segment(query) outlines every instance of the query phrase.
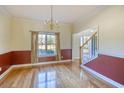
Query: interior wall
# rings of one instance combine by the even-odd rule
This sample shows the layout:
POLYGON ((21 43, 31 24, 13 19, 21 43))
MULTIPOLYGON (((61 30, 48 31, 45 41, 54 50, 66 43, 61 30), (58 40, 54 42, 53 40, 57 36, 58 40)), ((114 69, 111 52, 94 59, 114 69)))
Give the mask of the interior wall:
POLYGON ((80 38, 78 34, 73 34, 72 39, 73 37, 72 48, 72 59, 79 59, 79 55, 80 57, 79 52, 80 54, 79 50, 80 42, 80 38))
POLYGON ((107 6, 106 8, 98 13, 93 17, 89 18, 88 20, 82 21, 79 20, 74 23, 74 27, 73 34, 77 33, 91 27, 95 26, 99 26, 99 53, 102 54, 113 56, 120 57, 124 58, 124 42, 123 44, 124 36, 124 11, 123 13, 124 9, 124 6, 107 6))
POLYGON ((1 69, 0 74, 2 74, 5 70, 9 68, 11 64, 11 55, 10 50, 11 52, 11 16, 7 13, 9 12, 6 12, 4 8, 0 6, 0 67, 1 69))
POLYGON ((1 6, 0 9, 0 54, 6 53, 10 51, 11 49, 11 16, 5 11, 4 10, 1 6))
POLYGON ((79 49, 80 45, 80 37, 85 36, 91 36, 94 32, 98 30, 98 27, 92 27, 94 28, 87 29, 77 33, 74 33, 72 37, 73 37, 72 44, 72 58, 75 59, 79 59, 80 53, 80 47, 79 49))
MULTIPOLYGON (((38 20, 27 19, 23 18, 18 18, 14 17, 12 20, 12 52, 13 50, 12 54, 13 58, 12 56, 12 64, 20 64, 31 63, 31 32, 29 31, 44 31, 42 32, 48 31, 50 32, 45 25, 42 24, 42 21, 38 20)), ((60 28, 53 31, 51 32, 60 32, 60 45, 61 53, 60 51, 62 59, 62 60, 67 59, 71 59, 72 57, 72 52, 71 37, 72 33, 71 24, 60 24, 60 28)), ((44 57, 46 58, 40 57, 40 62, 49 61, 55 61, 55 57, 44 57)))
MULTIPOLYGON (((41 21, 37 20, 26 19, 22 18, 13 18, 12 23, 12 50, 30 50, 31 48, 31 31, 30 33, 31 29, 33 31, 48 31, 44 25, 43 25, 41 21)), ((60 32, 60 48, 63 49, 71 49, 71 25, 69 24, 60 24, 60 28, 57 30, 54 31, 56 32, 60 32)))

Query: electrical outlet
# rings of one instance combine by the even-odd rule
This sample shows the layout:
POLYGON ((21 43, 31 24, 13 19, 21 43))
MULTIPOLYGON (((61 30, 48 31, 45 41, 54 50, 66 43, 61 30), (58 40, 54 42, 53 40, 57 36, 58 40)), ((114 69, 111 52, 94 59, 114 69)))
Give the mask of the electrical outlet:
POLYGON ((2 68, 0 66, 0 71, 2 71, 2 68))

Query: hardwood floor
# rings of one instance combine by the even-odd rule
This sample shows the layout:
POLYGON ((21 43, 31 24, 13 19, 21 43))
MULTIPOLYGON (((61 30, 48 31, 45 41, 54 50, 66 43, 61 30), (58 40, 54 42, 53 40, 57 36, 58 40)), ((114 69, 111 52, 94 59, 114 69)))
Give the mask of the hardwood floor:
MULTIPOLYGON (((79 67, 79 62, 71 62, 67 63, 52 64, 37 66, 31 67, 19 68, 14 70, 10 72, 6 78, 2 81, 1 80, 0 87, 3 88, 91 88, 98 87, 98 86, 91 82, 90 78, 88 78, 85 72, 82 68, 79 67)), ((105 84, 103 84, 99 87, 108 87, 103 85, 105 84)), ((95 80, 98 82, 100 81, 95 80)))

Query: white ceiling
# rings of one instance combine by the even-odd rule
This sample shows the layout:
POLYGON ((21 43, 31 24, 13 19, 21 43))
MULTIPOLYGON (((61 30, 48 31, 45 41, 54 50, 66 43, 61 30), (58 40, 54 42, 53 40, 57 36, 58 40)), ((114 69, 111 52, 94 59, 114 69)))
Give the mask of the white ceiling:
MULTIPOLYGON (((72 23, 79 19, 80 17, 84 17, 84 19, 87 15, 91 15, 93 12, 98 10, 104 6, 92 5, 54 5, 53 8, 53 14, 54 20, 58 20, 59 22, 66 23, 72 23)), ((50 18, 50 6, 48 5, 5 5, 7 6, 3 6, 12 16, 17 17, 28 18, 38 20, 45 20, 50 18)))

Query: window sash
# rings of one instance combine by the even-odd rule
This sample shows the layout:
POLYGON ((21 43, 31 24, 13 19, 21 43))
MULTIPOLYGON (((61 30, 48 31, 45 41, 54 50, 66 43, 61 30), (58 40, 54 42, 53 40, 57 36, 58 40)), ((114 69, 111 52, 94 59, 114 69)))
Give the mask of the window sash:
POLYGON ((55 56, 57 54, 56 51, 56 39, 55 41, 56 38, 54 34, 39 34, 42 35, 46 35, 42 38, 44 41, 44 43, 42 45, 39 41, 38 45, 39 44, 38 46, 40 47, 41 46, 41 48, 38 50, 41 50, 40 49, 45 51, 45 52, 54 51, 54 52, 55 53, 51 54, 46 55, 48 54, 44 55, 40 54, 42 55, 39 54, 39 56, 55 56), (55 39, 51 41, 50 40, 50 39, 55 39), (52 38, 53 35, 54 38, 52 38), (43 47, 44 47, 44 48, 43 49, 43 47))

